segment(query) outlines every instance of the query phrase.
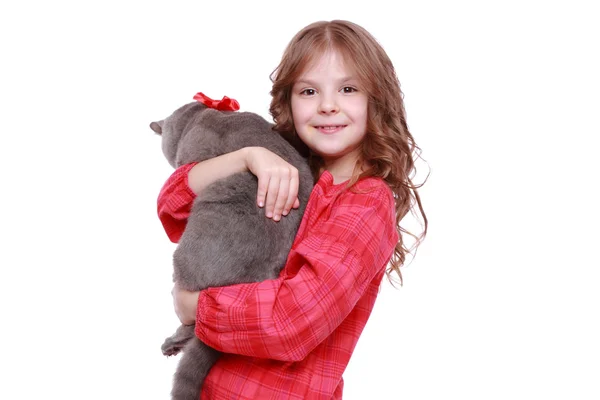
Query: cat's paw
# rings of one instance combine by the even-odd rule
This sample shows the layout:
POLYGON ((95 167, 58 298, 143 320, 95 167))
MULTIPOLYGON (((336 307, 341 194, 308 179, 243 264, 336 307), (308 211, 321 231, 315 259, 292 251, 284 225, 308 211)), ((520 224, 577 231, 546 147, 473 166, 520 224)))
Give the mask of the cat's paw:
POLYGON ((161 349, 164 355, 169 356, 177 355, 184 347, 194 336, 194 325, 181 325, 172 336, 168 337, 165 341, 161 347, 161 349))
POLYGON ((174 356, 178 354, 183 348, 185 344, 185 342, 179 342, 175 341, 171 338, 167 338, 161 347, 161 350, 164 356, 174 356))

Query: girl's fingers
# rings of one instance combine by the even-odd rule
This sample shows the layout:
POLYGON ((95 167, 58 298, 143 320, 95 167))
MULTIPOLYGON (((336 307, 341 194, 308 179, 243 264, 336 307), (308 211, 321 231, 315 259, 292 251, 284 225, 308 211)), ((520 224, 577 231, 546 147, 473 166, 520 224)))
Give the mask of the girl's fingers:
POLYGON ((290 183, 289 180, 284 178, 280 181, 280 185, 274 209, 273 218, 276 222, 280 220, 286 205, 286 201, 288 197, 290 183))
POLYGON ((296 175, 292 173, 289 183, 289 188, 287 196, 287 200, 284 207, 283 215, 287 215, 297 201, 299 207, 299 202, 297 197, 298 193, 298 179, 296 175))
MULTIPOLYGON (((279 221, 283 215, 287 215, 292 208, 299 208, 299 202, 297 198, 299 181, 298 170, 278 156, 274 155, 270 157, 256 159, 261 163, 249 163, 249 170, 257 176, 258 182, 257 195, 256 199, 258 207, 264 208, 265 216, 274 220, 279 221)), ((270 154, 267 150, 267 155, 270 154)))
POLYGON ((260 208, 265 206, 265 201, 269 184, 270 178, 268 175, 267 176, 257 177, 258 181, 257 200, 257 204, 260 208))
POLYGON ((278 178, 270 177, 269 183, 266 196, 265 209, 265 214, 267 218, 272 218, 274 213, 275 205, 279 191, 280 181, 278 178))

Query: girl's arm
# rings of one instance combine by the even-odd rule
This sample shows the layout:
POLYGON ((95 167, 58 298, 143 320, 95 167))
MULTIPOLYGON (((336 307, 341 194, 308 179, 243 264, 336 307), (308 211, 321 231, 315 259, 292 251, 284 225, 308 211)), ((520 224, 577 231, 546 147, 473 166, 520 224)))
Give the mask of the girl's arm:
MULTIPOLYGON (((365 194, 346 196, 347 201, 338 203, 330 218, 318 228, 318 232, 311 232, 300 242, 295 245, 289 256, 284 274, 277 279, 254 283, 207 289, 199 293, 196 317, 196 334, 203 342, 220 351, 250 356, 288 361, 300 361, 334 331, 355 307, 368 290, 373 290, 372 282, 381 277, 398 239, 395 227, 395 214, 391 192, 383 188, 365 194)), ((369 312, 361 308, 359 312, 369 312)))
POLYGON ((287 215, 292 207, 299 208, 299 202, 297 198, 299 181, 297 169, 274 153, 262 147, 248 147, 198 163, 189 171, 188 178, 190 188, 197 194, 211 184, 218 180, 239 172, 249 171, 258 177, 257 204, 261 207, 265 206, 265 213, 267 217, 272 218, 278 221, 282 215, 287 215))
POLYGON ((240 172, 248 171, 246 163, 248 148, 245 148, 197 163, 188 171, 188 183, 189 187, 196 195, 202 192, 202 190, 211 184, 221 179, 240 172))
POLYGON ((299 201, 297 197, 299 180, 297 169, 270 151, 260 147, 247 147, 234 152, 225 154, 202 162, 185 165, 177 169, 167 181, 161 190, 158 199, 158 215, 170 240, 174 243, 178 242, 185 228, 193 202, 197 195, 212 183, 236 173, 249 171, 258 177, 258 183, 257 204, 265 209, 266 216, 278 221, 282 215, 287 215, 291 208, 299 208, 299 201))
POLYGON ((186 226, 193 202, 196 197, 196 193, 191 190, 188 184, 188 172, 197 164, 193 163, 179 167, 175 170, 162 187, 157 200, 157 214, 169 239, 174 243, 178 243, 181 236, 186 226))

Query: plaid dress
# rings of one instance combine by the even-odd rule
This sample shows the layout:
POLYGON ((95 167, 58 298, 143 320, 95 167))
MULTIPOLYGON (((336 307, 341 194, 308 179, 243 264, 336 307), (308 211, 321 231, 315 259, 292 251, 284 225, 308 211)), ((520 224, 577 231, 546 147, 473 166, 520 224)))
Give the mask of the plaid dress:
MULTIPOLYGON (((344 190, 345 184, 334 184, 332 175, 325 170, 313 189, 302 221, 285 266, 277 279, 260 282, 207 289, 200 292, 195 332, 200 339, 210 346, 224 353, 205 378, 201 399, 265 399, 341 399, 343 387, 342 375, 371 313, 384 273, 398 239, 396 230, 394 200, 391 190, 380 178, 361 179, 351 190, 344 190)), ((178 168, 164 185, 158 199, 158 215, 171 241, 177 242, 183 232, 195 195, 188 186, 187 175, 193 164, 178 168)))

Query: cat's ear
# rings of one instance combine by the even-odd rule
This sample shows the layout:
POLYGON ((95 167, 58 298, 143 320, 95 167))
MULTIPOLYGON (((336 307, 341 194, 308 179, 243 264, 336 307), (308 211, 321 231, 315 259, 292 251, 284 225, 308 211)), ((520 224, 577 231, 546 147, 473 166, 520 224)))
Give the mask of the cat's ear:
POLYGON ((150 124, 150 128, 156 133, 160 135, 162 134, 162 127, 164 120, 160 120, 162 121, 154 122, 153 122, 150 124))

